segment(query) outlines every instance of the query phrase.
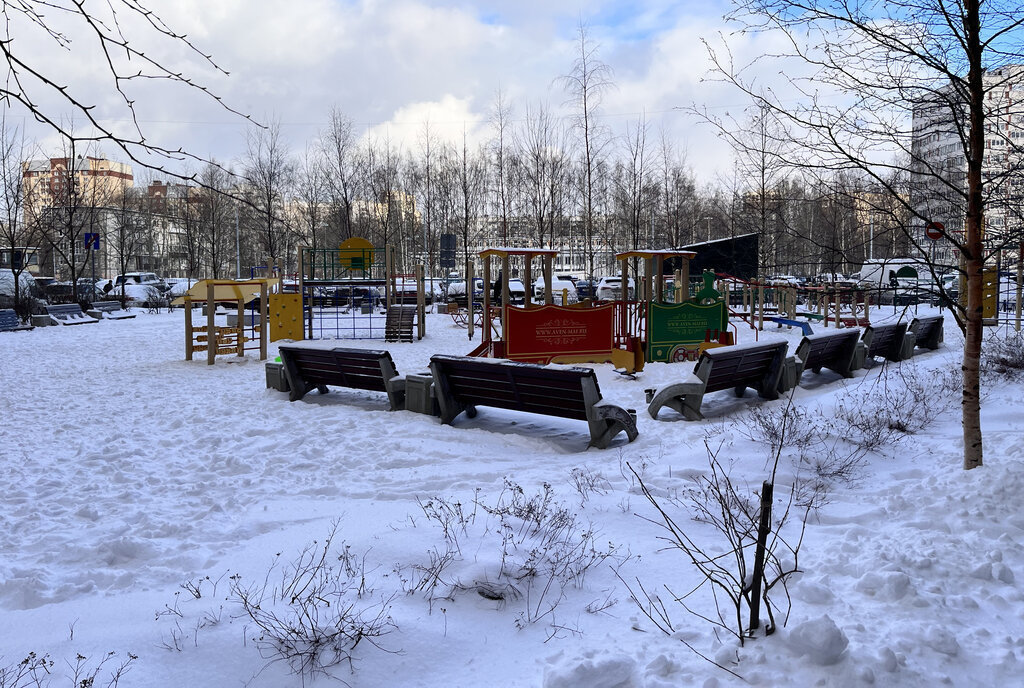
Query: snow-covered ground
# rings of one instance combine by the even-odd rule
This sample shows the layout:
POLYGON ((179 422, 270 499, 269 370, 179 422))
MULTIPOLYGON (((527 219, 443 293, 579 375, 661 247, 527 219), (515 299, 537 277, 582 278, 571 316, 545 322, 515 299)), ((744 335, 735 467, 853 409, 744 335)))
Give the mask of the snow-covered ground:
MULTIPOLYGON (((788 441, 780 456, 774 493, 777 513, 786 505, 793 481, 819 490, 789 586, 791 609, 786 626, 743 643, 672 601, 701 581, 689 558, 663 538, 668 534, 640 482, 689 538, 710 553, 724 544, 712 526, 693 518, 693 488, 710 475, 709 448, 744 495, 759 490, 774 464, 762 431, 776 424, 789 403, 715 393, 706 398, 707 421, 688 423, 666 409, 656 421, 645 412, 644 389, 672 381, 692 364, 652 364, 634 380, 595 365, 605 399, 639 411, 637 441, 589 451, 585 423, 487 409, 450 427, 410 411, 388 412, 383 394, 337 389, 290 404, 285 394, 265 388, 264 365, 254 357, 185 361, 182 312, 0 335, 0 476, 0 686, 73 685, 96 672, 95 686, 335 686, 337 678, 353 686, 537 686, 569 688, 766 685, 771 686, 1011 686, 1024 681, 1024 387, 989 376, 984 389, 985 467, 963 472, 956 382, 963 339, 947 316, 945 347, 901 364, 859 371, 853 380, 807 373, 793 397, 788 441), (337 617, 357 618, 367 636, 329 674, 298 674, 259 626, 320 627, 337 617), (888 437, 840 479, 834 459, 858 456, 845 440, 894 421, 913 431, 888 437), (672 634, 663 633, 630 597, 641 589, 664 604, 672 634), (294 611, 316 589, 318 622, 294 611)), ((466 353, 475 345, 447 316, 431 314, 423 341, 387 345, 401 374, 423 372, 432 353, 466 353)), ((716 613, 706 586, 683 601, 697 614, 716 613)), ((787 337, 792 352, 800 333, 772 327, 761 338, 787 337)), ((793 542, 800 532, 796 507, 783 533, 793 542)), ((361 341, 352 345, 385 349, 383 342, 361 341)))

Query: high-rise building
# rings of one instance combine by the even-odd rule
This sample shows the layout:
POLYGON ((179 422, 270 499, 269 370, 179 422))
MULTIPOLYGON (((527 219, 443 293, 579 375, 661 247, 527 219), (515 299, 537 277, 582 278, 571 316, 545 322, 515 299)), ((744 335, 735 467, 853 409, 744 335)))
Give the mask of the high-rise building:
MULTIPOLYGON (((937 261, 954 267, 957 263, 952 242, 943 239, 933 242, 924 235, 927 221, 942 223, 948 237, 962 238, 965 226, 966 209, 965 194, 967 173, 966 158, 969 130, 966 120, 966 95, 949 86, 916 103, 913 109, 911 200, 914 208, 926 219, 913 226, 918 243, 934 253, 937 261)), ((991 248, 1024 231, 1022 207, 1024 203, 1024 65, 1010 65, 986 71, 983 76, 985 95, 985 153, 982 171, 986 207, 984 225, 986 244, 991 248)))

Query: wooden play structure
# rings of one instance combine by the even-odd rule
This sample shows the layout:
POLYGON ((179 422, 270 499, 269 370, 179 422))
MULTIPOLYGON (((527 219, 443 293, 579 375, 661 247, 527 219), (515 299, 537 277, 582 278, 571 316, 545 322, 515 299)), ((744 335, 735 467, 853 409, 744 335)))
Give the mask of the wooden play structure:
POLYGON ((184 305, 185 321, 185 350, 186 360, 192 360, 195 352, 206 351, 208 365, 214 365, 216 355, 233 354, 242 358, 247 350, 259 349, 259 360, 266 360, 269 330, 270 294, 279 291, 279 279, 256 279, 241 282, 229 280, 205 280, 194 285, 172 305, 184 305), (235 325, 216 325, 216 304, 231 304, 235 306, 235 325), (205 306, 206 327, 197 327, 193 322, 193 307, 198 304, 205 306), (246 304, 258 298, 258 312, 247 311, 246 304), (246 347, 246 342, 258 340, 258 347, 246 347))
POLYGON ((670 250, 637 250, 617 254, 616 258, 621 262, 622 283, 628 285, 629 263, 643 264, 643 277, 638 279, 637 301, 622 303, 617 314, 619 321, 618 331, 624 334, 620 344, 648 362, 672 362, 697 360, 702 352, 711 348, 731 345, 736 342, 735 332, 729 332, 728 311, 721 293, 714 289, 712 273, 705 273, 701 288, 691 295, 689 262, 697 255, 693 252, 670 250), (666 272, 671 272, 671 290, 667 289, 666 272), (675 270, 666 270, 673 265, 675 270))
POLYGON ((347 240, 336 248, 313 248, 302 246, 298 248, 299 260, 298 291, 301 296, 306 339, 383 339, 387 341, 412 341, 414 334, 420 340, 425 334, 425 279, 423 265, 417 265, 413 273, 399 274, 396 270, 395 250, 391 245, 379 249, 366 239, 355 237, 347 240))
POLYGON ((867 289, 835 286, 802 287, 777 285, 755 280, 742 280, 726 275, 718 275, 720 287, 731 307, 729 312, 735 317, 744 320, 755 333, 764 329, 765 321, 774 322, 779 326, 800 327, 806 335, 811 333, 810 322, 819 323, 825 327, 865 327, 870 325, 870 299, 867 289))
MULTIPOLYGON (((691 360, 706 348, 733 343, 734 339, 728 329, 726 310, 720 295, 709 287, 690 297, 688 263, 696 254, 685 251, 633 251, 617 254, 625 293, 616 300, 607 302, 584 302, 568 306, 554 305, 551 286, 554 249, 494 248, 480 252, 485 287, 479 323, 494 323, 482 329, 482 342, 469 354, 545 364, 552 363, 609 362, 630 374, 642 369, 647 360, 691 360), (514 270, 519 270, 526 285, 533 283, 534 260, 539 260, 545 286, 544 304, 533 304, 529 298, 523 306, 492 302, 491 282, 495 260, 500 261, 500 294, 509 294, 508 282, 514 270), (637 293, 631 297, 628 288, 632 263, 643 268, 637 293), (670 289, 664 275, 670 260, 677 263, 670 289)), ((471 337, 474 319, 471 313, 466 317, 471 337)))

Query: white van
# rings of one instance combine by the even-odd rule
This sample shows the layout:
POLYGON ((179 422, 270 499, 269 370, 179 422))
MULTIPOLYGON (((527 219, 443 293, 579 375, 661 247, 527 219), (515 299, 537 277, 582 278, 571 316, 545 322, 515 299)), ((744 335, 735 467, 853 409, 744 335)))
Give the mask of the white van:
POLYGON ((865 262, 860 272, 859 285, 865 287, 874 289, 894 287, 896 279, 913 280, 928 283, 932 282, 931 273, 927 264, 923 259, 907 258, 893 258, 889 259, 872 259, 865 262))

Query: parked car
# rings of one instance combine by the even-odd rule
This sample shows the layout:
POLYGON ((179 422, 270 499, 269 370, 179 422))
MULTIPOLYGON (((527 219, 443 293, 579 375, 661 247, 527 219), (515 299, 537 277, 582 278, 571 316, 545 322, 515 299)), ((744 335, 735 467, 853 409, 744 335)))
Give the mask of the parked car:
MULTIPOLYGON (((459 280, 449 283, 447 290, 447 294, 449 301, 453 301, 461 306, 467 306, 466 285, 465 280, 459 280)), ((482 301, 484 285, 482 278, 473 278, 473 292, 472 297, 474 301, 482 301)))
MULTIPOLYGON (((601 301, 620 300, 622 297, 622 280, 621 276, 611 276, 601 278, 596 287, 596 299, 601 301)), ((633 279, 629 278, 627 289, 628 293, 627 300, 631 300, 635 298, 635 283, 633 279)))
POLYGON ((127 283, 110 292, 108 298, 113 300, 121 298, 123 288, 124 306, 129 307, 137 307, 152 308, 165 306, 167 301, 162 292, 154 286, 149 284, 141 284, 127 283))
MULTIPOLYGON (((552 281, 552 295, 554 303, 564 305, 578 302, 578 296, 576 286, 573 282, 565 278, 565 276, 553 276, 552 281), (567 296, 563 304, 563 292, 567 296)), ((533 289, 533 300, 541 303, 544 299, 546 282, 543 275, 534 282, 533 289)))
POLYGON ((508 303, 521 305, 526 303, 527 290, 523 281, 519 279, 509 279, 508 283, 509 289, 509 296, 508 303))
MULTIPOLYGON (((321 307, 327 307, 342 308, 352 306, 370 305, 376 307, 382 299, 381 291, 377 288, 372 286, 344 285, 346 286, 321 287, 314 292, 314 305, 321 307)), ((260 299, 256 298, 249 303, 258 303, 260 299)))
POLYGON ((0 270, 0 308, 5 309, 9 308, 17 310, 21 314, 40 314, 45 313, 46 302, 42 299, 44 293, 34 278, 27 272, 22 272, 18 274, 19 294, 19 302, 15 303, 14 294, 15 274, 9 270, 0 270))
POLYGON ((582 279, 578 279, 575 284, 578 300, 593 299, 596 297, 596 291, 597 281, 591 278, 584 278, 582 279))
POLYGON ((130 272, 116 276, 114 282, 114 287, 118 289, 124 284, 143 284, 153 286, 161 292, 166 292, 170 288, 167 283, 152 272, 130 272))

